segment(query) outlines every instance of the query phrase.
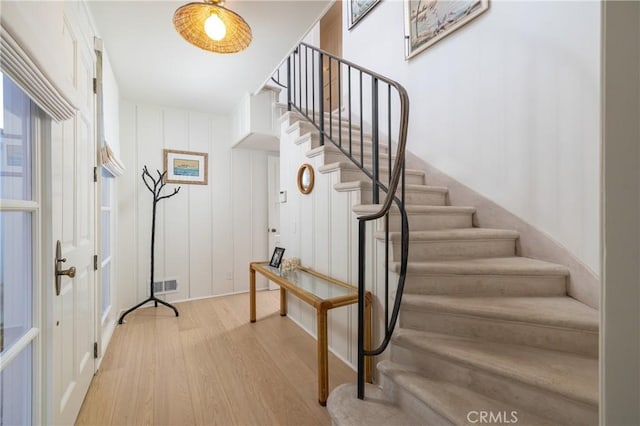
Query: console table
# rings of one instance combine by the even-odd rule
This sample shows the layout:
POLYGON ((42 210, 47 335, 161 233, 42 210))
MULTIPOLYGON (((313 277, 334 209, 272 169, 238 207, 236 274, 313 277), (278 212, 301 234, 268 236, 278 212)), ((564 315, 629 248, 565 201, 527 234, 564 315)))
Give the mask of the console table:
MULTIPOLYGON (((256 322, 256 295, 255 274, 258 272, 280 286, 280 315, 284 317, 287 313, 287 292, 290 292, 306 303, 314 307, 317 315, 317 332, 318 400, 321 405, 325 406, 329 391, 328 384, 328 340, 327 335, 328 313, 330 309, 357 303, 357 288, 338 280, 324 275, 305 267, 299 267, 292 271, 282 272, 277 268, 269 266, 268 262, 251 262, 250 267, 250 323, 256 322)), ((371 293, 367 291, 365 302, 366 317, 365 332, 365 349, 370 348, 371 340, 371 293)), ((367 382, 371 382, 371 357, 365 357, 365 374, 367 382)))

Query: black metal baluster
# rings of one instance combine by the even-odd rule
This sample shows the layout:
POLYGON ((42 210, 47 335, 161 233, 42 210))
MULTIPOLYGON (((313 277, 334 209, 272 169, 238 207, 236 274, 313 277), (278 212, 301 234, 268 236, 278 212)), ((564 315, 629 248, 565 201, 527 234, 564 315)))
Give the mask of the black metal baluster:
POLYGON ((290 56, 288 57, 287 58, 287 109, 290 113, 291 109, 291 98, 292 94, 291 87, 292 86, 291 81, 291 56, 290 56))
POLYGON ((359 93, 360 99, 359 108, 360 106, 360 166, 364 168, 364 145, 363 136, 364 132, 363 127, 363 95, 362 91, 363 87, 362 80, 362 71, 360 71, 359 81, 360 87, 359 93))
POLYGON ((379 156, 378 135, 379 131, 378 124, 378 111, 379 107, 378 102, 378 79, 372 76, 372 151, 373 185, 373 204, 379 204, 379 156))
POLYGON ((351 158, 353 157, 352 150, 352 122, 351 99, 351 66, 348 66, 348 111, 349 115, 348 119, 349 129, 349 157, 351 158))
POLYGON ((305 46, 305 109, 307 117, 309 116, 308 111, 309 111, 308 102, 308 77, 309 73, 308 68, 308 48, 309 47, 305 46))
POLYGON ((315 52, 312 51, 312 70, 311 74, 312 78, 312 108, 314 118, 316 116, 315 95, 315 69, 316 71, 315 62, 315 52))
POLYGON ((320 51, 319 56, 319 64, 318 68, 319 72, 319 100, 320 98, 319 107, 319 126, 320 130, 319 135, 319 142, 320 146, 324 146, 324 137, 325 133, 324 122, 324 82, 323 69, 324 55, 320 51))
POLYGON ((391 85, 387 83, 388 87, 388 103, 387 107, 388 109, 388 113, 387 122, 388 126, 387 130, 388 134, 388 152, 387 150, 388 160, 389 177, 388 181, 390 185, 391 181, 392 173, 391 174, 392 167, 392 153, 391 130, 391 85))
POLYGON ((365 318, 365 269, 364 265, 365 249, 365 240, 366 222, 359 219, 358 262, 358 342, 357 379, 357 396, 360 400, 364 398, 365 368, 364 356, 365 356, 364 342, 365 318))
POLYGON ((328 58, 328 62, 329 62, 328 66, 329 82, 328 86, 329 94, 329 106, 328 110, 329 114, 329 133, 330 139, 334 140, 333 139, 332 115, 332 61, 331 63, 332 59, 329 55, 328 58))
POLYGON ((298 72, 299 92, 298 103, 299 111, 302 112, 302 105, 301 101, 302 89, 302 75, 301 68, 302 70, 301 63, 301 51, 298 51, 298 72))
POLYGON ((338 94, 337 92, 338 100, 338 131, 339 145, 342 150, 342 126, 341 103, 342 96, 341 89, 341 69, 342 65, 338 62, 338 94))

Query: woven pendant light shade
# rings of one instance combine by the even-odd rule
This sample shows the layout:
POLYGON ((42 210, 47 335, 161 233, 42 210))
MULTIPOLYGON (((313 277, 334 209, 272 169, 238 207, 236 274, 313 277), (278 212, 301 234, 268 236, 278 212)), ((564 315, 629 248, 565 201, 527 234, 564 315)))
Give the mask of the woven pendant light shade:
POLYGON ((188 42, 204 50, 219 53, 236 53, 248 47, 252 40, 252 34, 251 29, 241 16, 222 6, 222 2, 209 1, 205 3, 189 3, 177 9, 173 18, 174 25, 179 34, 188 42), (212 14, 216 14, 224 24, 226 28, 226 33, 223 39, 217 41, 210 38, 205 32, 204 23, 212 14))

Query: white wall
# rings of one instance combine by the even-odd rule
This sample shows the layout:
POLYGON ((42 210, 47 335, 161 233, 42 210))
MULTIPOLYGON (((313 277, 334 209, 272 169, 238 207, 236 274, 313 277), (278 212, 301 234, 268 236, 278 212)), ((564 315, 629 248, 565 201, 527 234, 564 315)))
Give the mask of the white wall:
POLYGON ((103 52, 103 102, 105 134, 105 138, 116 155, 120 156, 119 112, 120 96, 118 84, 109 59, 108 51, 103 52))
POLYGON ((397 80, 407 88, 410 97, 411 109, 408 149, 422 159, 513 213, 559 242, 596 274, 600 273, 599 199, 600 129, 600 6, 598 2, 553 2, 493 1, 486 13, 409 61, 403 59, 403 2, 386 1, 381 3, 350 31, 343 29, 343 57, 397 80))
MULTIPOLYGON (((163 148, 203 152, 208 153, 209 165, 208 185, 184 185, 177 195, 158 204, 154 280, 178 278, 180 291, 166 295, 167 300, 180 300, 246 291, 248 287, 248 266, 250 261, 267 259, 266 197, 266 153, 234 152, 230 149, 231 132, 230 119, 226 117, 133 103, 125 100, 120 105, 121 157, 127 167, 125 175, 118 179, 119 238, 118 275, 119 309, 125 309, 148 296, 149 288, 149 270, 152 197, 141 181, 142 166, 147 165, 150 171, 163 168, 163 148)), ((166 185, 165 191, 170 191, 178 185, 166 185)), ((261 282, 258 287, 264 287, 267 282, 261 282)))

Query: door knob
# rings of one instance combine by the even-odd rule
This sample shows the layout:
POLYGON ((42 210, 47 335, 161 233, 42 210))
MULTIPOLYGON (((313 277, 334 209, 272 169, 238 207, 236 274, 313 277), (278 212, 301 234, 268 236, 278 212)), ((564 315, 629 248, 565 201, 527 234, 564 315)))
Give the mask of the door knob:
POLYGON ((55 284, 56 296, 60 295, 61 287, 61 276, 67 276, 71 278, 74 278, 76 274, 76 268, 73 266, 67 269, 62 269, 62 263, 66 263, 67 259, 62 257, 61 248, 61 242, 58 240, 56 244, 56 250, 55 273, 55 284))

